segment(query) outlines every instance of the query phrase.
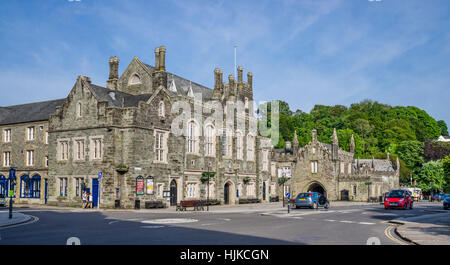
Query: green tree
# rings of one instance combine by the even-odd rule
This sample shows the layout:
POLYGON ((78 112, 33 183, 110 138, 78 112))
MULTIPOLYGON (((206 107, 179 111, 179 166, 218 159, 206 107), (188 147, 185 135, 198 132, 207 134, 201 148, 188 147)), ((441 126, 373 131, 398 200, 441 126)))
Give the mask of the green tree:
POLYGON ((450 192, 450 155, 449 155, 442 160, 442 161, 445 177, 445 188, 446 192, 450 192))
POLYGON ((446 136, 448 136, 449 135, 448 130, 448 128, 445 122, 446 121, 440 120, 438 121, 437 122, 437 123, 440 129, 441 133, 441 135, 446 136))
POLYGON ((420 170, 416 178, 418 187, 419 187, 425 192, 431 191, 436 192, 443 191, 446 185, 445 180, 443 163, 439 161, 431 161, 424 164, 420 170))
POLYGON ((399 143, 396 149, 397 154, 401 159, 405 161, 406 165, 409 169, 414 171, 417 172, 421 167, 424 162, 424 143, 417 141, 405 141, 403 142, 399 143))

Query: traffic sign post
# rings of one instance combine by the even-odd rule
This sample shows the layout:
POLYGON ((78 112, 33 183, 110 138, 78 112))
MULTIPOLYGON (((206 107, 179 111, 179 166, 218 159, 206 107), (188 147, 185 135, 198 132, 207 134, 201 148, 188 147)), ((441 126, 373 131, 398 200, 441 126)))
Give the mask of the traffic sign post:
POLYGON ((16 176, 15 175, 16 171, 15 167, 11 167, 9 171, 9 185, 8 190, 9 190, 8 194, 10 199, 9 206, 9 219, 12 219, 13 206, 14 188, 16 176))
POLYGON ((287 211, 289 215, 290 212, 290 202, 289 201, 290 197, 290 193, 286 193, 286 195, 285 195, 287 199, 287 211))

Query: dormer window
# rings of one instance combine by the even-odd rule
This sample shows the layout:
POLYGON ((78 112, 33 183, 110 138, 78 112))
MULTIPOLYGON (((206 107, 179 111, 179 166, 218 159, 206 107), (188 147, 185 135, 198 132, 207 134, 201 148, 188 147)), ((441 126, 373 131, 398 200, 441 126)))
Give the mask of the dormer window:
POLYGON ((164 117, 165 115, 165 106, 163 101, 160 101, 159 104, 158 113, 159 117, 164 117))
POLYGON ((130 85, 139 84, 141 83, 141 81, 140 77, 136 74, 134 74, 130 79, 129 83, 130 85))

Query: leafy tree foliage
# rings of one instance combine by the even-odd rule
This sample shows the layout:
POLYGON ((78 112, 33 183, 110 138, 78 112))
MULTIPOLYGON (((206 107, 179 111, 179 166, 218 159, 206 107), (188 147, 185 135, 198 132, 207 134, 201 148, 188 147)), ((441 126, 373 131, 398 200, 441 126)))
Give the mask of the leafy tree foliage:
POLYGON ((450 143, 446 142, 427 141, 425 144, 424 153, 424 157, 426 161, 443 159, 444 158, 448 155, 450 155, 450 143))
POLYGON ((437 121, 437 122, 439 129, 440 127, 441 135, 446 136, 448 136, 449 135, 448 130, 447 124, 442 120, 441 120, 437 121))
POLYGON ((445 189, 446 192, 450 192, 450 155, 447 156, 447 157, 442 160, 446 184, 444 185, 446 186, 445 189))
POLYGON ((444 171, 443 163, 439 161, 431 161, 424 164, 422 168, 421 168, 417 177, 417 184, 425 193, 430 191, 435 192, 443 191, 446 186, 444 171))
POLYGON ((416 141, 404 141, 397 145, 396 152, 400 158, 404 161, 407 167, 412 170, 417 171, 419 170, 424 162, 424 145, 422 142, 416 141))

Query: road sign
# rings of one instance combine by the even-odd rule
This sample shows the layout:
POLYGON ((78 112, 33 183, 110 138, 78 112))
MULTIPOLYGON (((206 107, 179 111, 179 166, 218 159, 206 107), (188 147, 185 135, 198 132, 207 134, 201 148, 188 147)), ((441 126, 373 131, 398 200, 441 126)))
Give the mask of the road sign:
POLYGON ((101 179, 102 177, 102 172, 99 172, 98 175, 98 179, 101 179))
POLYGON ((7 196, 12 197, 14 196, 14 190, 9 190, 9 195, 7 196))
POLYGON ((288 200, 290 197, 290 193, 286 193, 286 195, 285 195, 288 200))

